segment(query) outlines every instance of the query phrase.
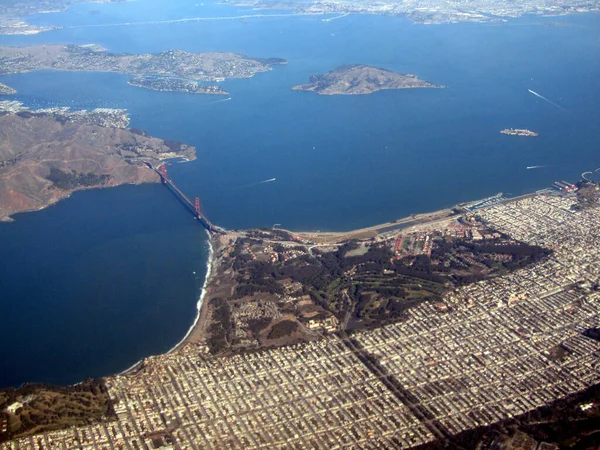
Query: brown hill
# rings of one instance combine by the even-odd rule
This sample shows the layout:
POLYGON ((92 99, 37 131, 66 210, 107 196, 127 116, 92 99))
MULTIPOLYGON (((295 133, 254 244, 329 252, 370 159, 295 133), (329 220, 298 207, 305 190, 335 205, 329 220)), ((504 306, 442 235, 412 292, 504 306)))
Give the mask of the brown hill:
POLYGON ((195 151, 192 147, 139 134, 120 128, 77 124, 52 115, 22 112, 17 114, 4 113, 0 115, 0 220, 8 220, 11 215, 18 212, 41 209, 66 197, 75 190, 99 187, 110 187, 128 183, 159 182, 158 175, 142 164, 143 160, 156 164, 161 160, 177 157, 194 158, 195 151))
POLYGON ((313 91, 323 95, 338 95, 361 94, 368 94, 385 89, 430 88, 442 87, 423 80, 412 74, 402 74, 383 69, 361 64, 362 65, 348 65, 339 67, 326 74, 311 76, 308 84, 296 86, 291 89, 296 90, 313 91))

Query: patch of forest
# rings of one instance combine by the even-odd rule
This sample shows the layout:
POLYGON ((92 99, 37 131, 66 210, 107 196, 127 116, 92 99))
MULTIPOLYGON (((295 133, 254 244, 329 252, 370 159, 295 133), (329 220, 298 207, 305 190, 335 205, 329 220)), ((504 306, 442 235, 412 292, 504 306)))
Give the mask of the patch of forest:
POLYGON ((212 308, 211 323, 209 329, 210 338, 206 341, 212 354, 217 353, 229 347, 229 343, 231 340, 231 334, 233 330, 233 324, 231 318, 231 311, 228 303, 220 298, 214 298, 210 300, 209 306, 212 308))
POLYGON ((517 432, 523 433, 536 441, 558 444, 560 448, 583 449, 600 449, 600 383, 583 391, 555 401, 546 406, 535 409, 519 416, 495 423, 485 427, 480 427, 460 433, 447 439, 442 439, 416 447, 413 450, 493 450, 512 447, 506 445, 517 432), (589 408, 584 409, 580 406, 587 404, 589 408))
POLYGON ((288 336, 297 330, 298 326, 298 322, 288 320, 284 320, 274 325, 270 331, 268 337, 270 339, 277 339, 288 336))
POLYGON ((8 431, 0 434, 0 442, 18 438, 27 435, 89 424, 101 420, 116 418, 112 403, 106 388, 100 380, 88 380, 82 383, 72 386, 57 386, 38 384, 27 384, 17 389, 9 388, 0 390, 0 412, 0 418, 8 421, 8 431), (5 412, 12 404, 14 412, 5 412))
MULTIPOLYGON (((350 241, 333 252, 322 252, 315 249, 312 256, 307 254, 286 261, 281 255, 287 249, 278 243, 273 246, 273 251, 280 255, 277 261, 257 261, 243 248, 261 242, 253 239, 239 240, 233 252, 233 268, 237 273, 234 298, 241 298, 259 293, 283 294, 282 280, 290 279, 302 284, 302 295, 309 295, 314 302, 337 316, 341 320, 351 309, 353 322, 357 325, 379 324, 401 318, 407 309, 422 302, 439 301, 447 290, 510 272, 542 260, 550 254, 550 250, 506 239, 475 241, 464 239, 436 238, 430 254, 397 256, 388 245, 372 244, 363 255, 348 256, 349 252, 362 244, 350 241)), ((262 234, 258 233, 253 237, 260 238, 262 234)))
POLYGON ((106 174, 97 175, 91 172, 85 173, 78 173, 74 171, 68 172, 52 167, 49 174, 46 178, 53 183, 53 186, 59 189, 66 190, 71 190, 80 187, 87 187, 103 185, 110 179, 110 175, 106 174))

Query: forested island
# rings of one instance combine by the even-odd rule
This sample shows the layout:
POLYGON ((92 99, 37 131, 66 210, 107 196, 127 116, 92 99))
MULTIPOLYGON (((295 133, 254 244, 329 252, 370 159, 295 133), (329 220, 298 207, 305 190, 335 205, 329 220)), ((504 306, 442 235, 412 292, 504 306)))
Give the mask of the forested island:
POLYGON ((439 88, 444 86, 438 86, 423 80, 412 74, 402 74, 393 72, 388 70, 361 64, 359 65, 345 65, 337 68, 326 74, 311 76, 308 84, 294 86, 292 90, 312 91, 322 95, 337 95, 368 94, 382 90, 387 89, 430 88, 439 88))
POLYGON ((185 80, 173 78, 145 76, 138 76, 130 79, 127 83, 133 86, 159 91, 174 91, 198 94, 221 95, 228 95, 229 93, 219 86, 202 84, 194 81, 185 80))

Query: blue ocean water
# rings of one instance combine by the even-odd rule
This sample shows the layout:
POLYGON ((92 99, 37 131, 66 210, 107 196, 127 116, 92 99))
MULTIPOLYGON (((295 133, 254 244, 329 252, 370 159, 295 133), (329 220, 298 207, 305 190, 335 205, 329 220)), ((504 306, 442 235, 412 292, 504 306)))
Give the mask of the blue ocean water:
MULTIPOLYGON (((400 17, 350 16, 324 23, 321 16, 273 17, 134 25, 111 25, 198 17, 215 18, 263 13, 213 3, 145 1, 127 3, 80 5, 63 12, 30 17, 33 23, 63 25, 63 29, 34 36, 0 38, 0 44, 27 45, 38 43, 98 43, 116 52, 156 52, 174 48, 192 51, 230 51, 258 57, 282 56, 290 63, 249 79, 229 80, 221 84, 231 93, 231 101, 218 97, 147 91, 127 85, 127 76, 117 74, 41 72, 0 77, 0 81, 20 91, 16 98, 31 106, 67 105, 76 108, 127 107, 134 125, 156 136, 179 140, 197 146, 198 159, 188 164, 172 163, 168 169, 180 188, 190 196, 200 196, 205 211, 214 222, 227 228, 270 226, 276 222, 289 229, 343 230, 374 224, 502 192, 515 195, 548 186, 555 180, 578 181, 582 172, 600 167, 599 141, 600 15, 587 14, 552 18, 525 17, 501 24, 415 25, 400 17), (350 63, 363 63, 414 74, 447 88, 382 92, 366 96, 325 96, 289 90, 291 86, 306 82, 310 76, 350 63), (517 138, 498 134, 505 127, 530 128, 541 133, 538 138, 517 138), (529 93, 530 88, 558 104, 560 108, 529 93), (276 182, 258 184, 274 177, 276 182)), ((205 254, 204 237, 177 204, 156 186, 82 192, 46 211, 19 216, 16 224, 0 225, 0 248, 14 248, 0 267, 0 278, 5 284, 0 305, 28 305, 0 317, 0 325, 20 332, 25 345, 0 350, 0 361, 10 363, 11 370, 1 370, 0 385, 32 380, 68 382, 121 370, 145 355, 162 351, 181 339, 193 318, 200 282, 190 275, 193 269, 200 275, 205 254), (112 248, 115 259, 124 245, 133 245, 150 233, 153 246, 179 256, 159 278, 163 291, 148 287, 141 295, 131 295, 148 282, 147 273, 133 270, 127 280, 117 277, 122 271, 102 260, 15 246, 31 234, 44 236, 44 245, 87 249, 86 236, 97 228, 101 232, 93 248, 112 248), (51 364, 41 365, 33 355, 40 344, 21 331, 44 323, 34 307, 42 297, 53 317, 89 317, 87 326, 106 346, 78 337, 71 329, 47 331, 48 344, 61 349, 51 364), (131 315, 112 314, 100 321, 87 309, 86 294, 71 287, 69 264, 77 266, 84 287, 101 267, 112 280, 111 294, 131 315), (62 286, 64 298, 57 297, 46 282, 34 288, 25 283, 31 275, 24 268, 43 264, 45 268, 63 264, 65 276, 50 286, 62 286), (139 319, 140 329, 151 330, 132 339, 129 318, 147 302, 162 302, 166 294, 170 298, 171 320, 149 315, 139 319), (85 221, 85 232, 60 233, 46 224, 65 220, 85 221), (123 191, 140 212, 112 208, 112 202, 121 199, 123 191), (80 353, 96 353, 93 358, 68 365, 71 347, 80 353), (112 210, 109 223, 89 219, 105 209, 112 210), (119 231, 119 244, 101 233, 119 231), (23 264, 4 276, 14 258, 23 264), (95 198, 99 207, 89 206, 95 198)), ((138 268, 147 261, 161 268, 162 252, 131 252, 119 259, 138 268)), ((103 305, 101 292, 90 305, 103 305)))
POLYGON ((16 222, 0 224, 2 255, 0 262, 1 326, 6 340, 0 351, 2 366, 0 381, 1 385, 15 385, 28 380, 58 383, 71 383, 84 378, 121 371, 148 354, 167 351, 183 336, 194 320, 195 305, 204 279, 207 251, 204 231, 162 185, 142 185, 75 193, 67 200, 40 212, 16 215, 16 222))

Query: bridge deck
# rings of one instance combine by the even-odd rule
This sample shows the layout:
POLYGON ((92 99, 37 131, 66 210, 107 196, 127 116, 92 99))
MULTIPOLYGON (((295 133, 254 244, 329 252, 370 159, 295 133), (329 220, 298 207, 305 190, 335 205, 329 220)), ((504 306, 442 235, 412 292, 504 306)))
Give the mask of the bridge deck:
POLYGON ((197 211, 193 202, 169 179, 165 177, 161 171, 154 167, 150 164, 146 163, 151 169, 158 173, 162 181, 190 211, 202 224, 209 232, 222 232, 221 228, 214 225, 201 211, 197 211))

